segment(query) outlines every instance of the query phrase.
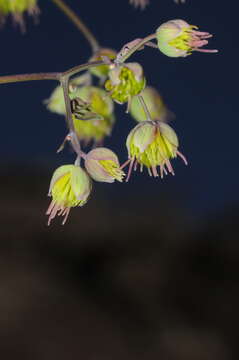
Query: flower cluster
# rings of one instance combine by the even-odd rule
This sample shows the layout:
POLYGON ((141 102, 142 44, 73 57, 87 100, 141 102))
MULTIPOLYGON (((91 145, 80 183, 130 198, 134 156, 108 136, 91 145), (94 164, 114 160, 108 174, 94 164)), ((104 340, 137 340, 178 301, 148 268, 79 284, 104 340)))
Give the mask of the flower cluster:
POLYGON ((46 102, 48 110, 67 117, 68 121, 70 120, 69 133, 64 141, 69 140, 77 155, 74 165, 63 165, 54 172, 50 186, 49 195, 53 198, 47 212, 49 217, 48 225, 57 214, 63 216, 63 224, 65 223, 71 207, 83 206, 87 201, 91 192, 93 181, 110 183, 128 181, 133 170, 146 168, 150 176, 163 178, 167 174, 175 175, 171 161, 178 157, 187 165, 186 157, 179 151, 179 141, 174 129, 166 122, 173 117, 157 90, 151 86, 147 86, 142 66, 137 63, 125 62, 132 53, 142 48, 146 45, 156 47, 165 55, 171 57, 185 57, 194 51, 209 52, 216 52, 216 50, 206 50, 201 48, 208 43, 209 33, 198 31, 196 26, 190 25, 183 20, 171 20, 159 26, 155 33, 143 39, 138 39, 126 44, 118 54, 113 50, 104 48, 100 49, 90 58, 90 62, 95 61, 100 62, 98 67, 91 67, 81 76, 71 79, 67 90, 69 99, 68 110, 65 101, 66 89, 64 95, 62 86, 57 87, 46 102), (123 165, 120 165, 117 155, 111 150, 102 146, 106 136, 110 135, 116 118, 114 111, 114 102, 121 104, 128 104, 126 112, 129 112, 137 124, 130 132, 126 140, 126 148, 128 152, 128 158, 123 165), (123 169, 128 166, 127 177, 123 169), (84 168, 80 165, 83 158, 84 168), (93 143, 93 148, 86 148, 93 143), (156 40, 157 44, 150 41, 156 40))

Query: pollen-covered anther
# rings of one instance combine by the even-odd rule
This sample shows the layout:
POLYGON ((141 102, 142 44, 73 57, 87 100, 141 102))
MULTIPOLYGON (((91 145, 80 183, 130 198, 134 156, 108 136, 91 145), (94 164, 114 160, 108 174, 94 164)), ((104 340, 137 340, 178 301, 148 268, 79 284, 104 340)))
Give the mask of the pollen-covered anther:
POLYGON ((178 155, 184 162, 187 166, 187 161, 183 154, 178 149, 178 139, 176 134, 170 126, 164 123, 157 121, 143 121, 133 129, 128 136, 126 144, 127 146, 129 159, 123 164, 121 168, 129 165, 129 168, 126 180, 128 182, 133 169, 136 170, 139 163, 141 172, 144 166, 146 167, 150 176, 158 177, 159 175, 162 179, 164 175, 170 174, 175 175, 174 170, 169 159, 176 158, 178 155))

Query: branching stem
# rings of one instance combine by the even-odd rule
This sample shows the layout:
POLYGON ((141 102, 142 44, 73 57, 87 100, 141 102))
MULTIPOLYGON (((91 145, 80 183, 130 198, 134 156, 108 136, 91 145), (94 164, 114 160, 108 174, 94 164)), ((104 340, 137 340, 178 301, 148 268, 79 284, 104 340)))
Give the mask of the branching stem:
POLYGON ((22 82, 40 80, 56 80, 60 81, 62 76, 72 76, 78 73, 79 72, 89 69, 89 68, 99 66, 104 64, 104 62, 102 61, 98 61, 94 62, 78 65, 64 72, 41 73, 23 74, 1 76, 0 77, 0 84, 22 82))
POLYGON ((60 80, 61 74, 61 73, 54 72, 52 73, 42 73, 24 74, 10 75, 4 76, 0 76, 0 84, 12 83, 28 81, 39 80, 60 80))

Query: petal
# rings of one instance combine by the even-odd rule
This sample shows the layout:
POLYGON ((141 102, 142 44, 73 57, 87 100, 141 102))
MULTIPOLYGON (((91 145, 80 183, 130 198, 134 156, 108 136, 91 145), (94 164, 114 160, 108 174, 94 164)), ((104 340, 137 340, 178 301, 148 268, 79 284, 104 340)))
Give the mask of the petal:
POLYGON ((105 169, 101 165, 98 160, 88 159, 86 159, 85 164, 87 171, 90 175, 95 181, 111 183, 112 183, 116 180, 111 176, 109 175, 105 169))
POLYGON ((140 123, 141 127, 137 130, 135 131, 133 140, 133 144, 140 149, 140 152, 143 153, 148 146, 149 145, 153 142, 155 137, 156 131, 156 127, 154 124, 150 124, 150 122, 140 123))
POLYGON ((90 193, 91 189, 91 181, 88 175, 82 168, 78 166, 74 166, 72 170, 71 180, 71 184, 72 190, 78 200, 86 200, 90 193))
POLYGON ((119 163, 117 155, 112 151, 110 149, 103 147, 99 147, 92 150, 87 154, 87 158, 89 159, 100 160, 111 160, 115 162, 118 166, 119 163))
POLYGON ((161 133, 173 146, 178 147, 179 145, 178 138, 175 132, 168 124, 160 122, 159 125, 159 129, 161 133))
POLYGON ((72 170, 74 167, 74 165, 63 165, 56 169, 51 179, 49 190, 49 196, 51 193, 52 187, 53 187, 56 181, 61 177, 72 171, 72 170))

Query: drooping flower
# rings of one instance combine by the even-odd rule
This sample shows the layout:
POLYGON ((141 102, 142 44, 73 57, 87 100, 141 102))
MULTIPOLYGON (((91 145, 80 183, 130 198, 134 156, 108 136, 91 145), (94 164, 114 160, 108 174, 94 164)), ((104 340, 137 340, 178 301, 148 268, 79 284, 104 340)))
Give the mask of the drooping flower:
POLYGON ((122 104, 126 102, 130 102, 133 97, 138 94, 144 89, 146 81, 143 74, 143 70, 140 64, 136 63, 129 63, 122 65, 116 65, 110 70, 109 75, 109 79, 106 81, 105 86, 106 90, 109 91, 111 96, 117 103, 122 104))
MULTIPOLYGON (((169 118, 171 113, 167 108, 163 101, 162 97, 161 96, 155 88, 147 86, 140 94, 142 96, 148 109, 150 116, 151 120, 154 120, 165 121, 169 118)), ((145 121, 147 120, 145 112, 139 100, 136 95, 132 100, 130 107, 130 113, 133 118, 138 122, 145 121)))
POLYGON ((148 170, 150 176, 159 177, 157 167, 160 167, 160 175, 162 179, 164 174, 172 173, 170 174, 174 175, 174 171, 170 162, 170 159, 180 156, 187 165, 186 159, 178 150, 178 145, 179 145, 177 136, 173 129, 168 124, 158 121, 145 121, 137 125, 129 134, 126 143, 129 160, 121 168, 129 164, 129 169, 126 181, 129 179, 132 169, 136 170, 139 163, 142 172, 144 165, 148 170))
POLYGON ((37 16, 39 13, 39 9, 37 6, 37 0, 0 0, 0 22, 4 22, 7 16, 11 15, 15 23, 19 24, 22 30, 24 31, 25 27, 24 21, 23 16, 24 18, 24 13, 26 12, 30 15, 37 16))
POLYGON ((91 181, 89 177, 85 171, 81 167, 74 165, 64 165, 56 169, 51 180, 49 191, 49 196, 52 196, 52 200, 45 215, 49 215, 48 221, 48 225, 50 225, 51 221, 56 215, 64 217, 62 224, 63 226, 65 224, 71 208, 78 206, 83 206, 87 201, 91 191, 91 181))
POLYGON ((77 96, 82 100, 89 104, 89 109, 92 113, 98 115, 91 118, 86 112, 87 120, 80 117, 73 109, 73 119, 76 132, 80 140, 82 140, 86 143, 93 140, 96 143, 102 142, 106 135, 110 135, 115 119, 113 111, 114 111, 114 105, 112 100, 109 96, 104 90, 94 86, 85 86, 77 89, 77 96))
MULTIPOLYGON (((107 48, 101 48, 91 57, 89 61, 92 62, 96 61, 100 61, 102 56, 107 56, 110 60, 114 60, 116 58, 117 54, 115 50, 107 48)), ((109 70, 109 65, 100 65, 102 66, 92 67, 90 68, 90 72, 94 75, 100 78, 105 78, 108 76, 109 70)))
POLYGON ((158 45, 159 50, 164 54, 170 57, 184 57, 190 55, 194 51, 205 52, 210 53, 214 53, 219 52, 216 50, 202 49, 203 46, 209 44, 207 39, 212 37, 211 33, 206 32, 202 32, 198 31, 198 26, 190 25, 183 20, 175 19, 177 20, 171 20, 162 24, 157 30, 156 33, 158 45))
POLYGON ((86 155, 85 162, 85 166, 88 172, 93 179, 97 181, 104 182, 112 183, 116 180, 122 183, 125 174, 120 168, 119 161, 117 156, 114 152, 107 148, 100 147, 92 150, 86 155))

